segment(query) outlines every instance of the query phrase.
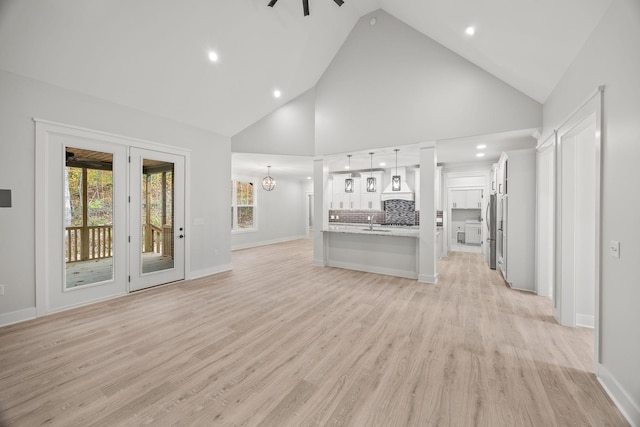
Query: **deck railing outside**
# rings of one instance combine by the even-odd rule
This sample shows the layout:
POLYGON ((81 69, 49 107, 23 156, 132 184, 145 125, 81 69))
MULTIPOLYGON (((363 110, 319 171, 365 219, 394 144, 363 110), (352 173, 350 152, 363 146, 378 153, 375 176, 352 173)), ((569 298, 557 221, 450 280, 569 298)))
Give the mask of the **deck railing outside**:
POLYGON ((113 256, 112 240, 112 226, 108 225, 106 226, 70 227, 66 227, 66 262, 72 262, 108 258, 113 256))
MULTIPOLYGON (((71 262, 94 260, 113 257, 113 228, 110 224, 105 226, 71 227, 66 227, 66 247, 65 262, 71 262)), ((167 225, 160 227, 153 225, 143 225, 143 232, 144 252, 152 252, 168 256, 172 256, 172 225, 167 225)))

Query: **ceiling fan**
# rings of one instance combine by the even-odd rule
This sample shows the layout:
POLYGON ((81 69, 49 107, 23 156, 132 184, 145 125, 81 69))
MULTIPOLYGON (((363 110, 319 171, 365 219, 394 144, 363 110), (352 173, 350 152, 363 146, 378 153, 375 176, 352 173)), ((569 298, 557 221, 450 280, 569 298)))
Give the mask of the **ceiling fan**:
MULTIPOLYGON (((304 12, 304 16, 308 16, 310 14, 309 9, 309 0, 302 0, 304 12)), ((277 2, 279 0, 271 0, 268 5, 269 7, 273 7, 277 2)), ((343 6, 341 5, 345 2, 343 0, 332 0, 339 6, 343 6)))

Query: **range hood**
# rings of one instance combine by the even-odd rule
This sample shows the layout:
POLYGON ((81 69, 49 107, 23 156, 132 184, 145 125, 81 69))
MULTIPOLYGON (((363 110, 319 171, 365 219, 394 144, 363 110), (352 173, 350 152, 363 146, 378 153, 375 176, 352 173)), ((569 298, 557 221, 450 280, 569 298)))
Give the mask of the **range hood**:
MULTIPOLYGON (((406 175, 406 167, 397 167, 397 173, 401 178, 401 187, 400 191, 393 191, 391 182, 381 194, 381 201, 394 200, 404 200, 413 201, 415 197, 413 191, 407 182, 406 175)), ((392 168, 390 171, 394 176, 396 173, 396 168, 392 168)))

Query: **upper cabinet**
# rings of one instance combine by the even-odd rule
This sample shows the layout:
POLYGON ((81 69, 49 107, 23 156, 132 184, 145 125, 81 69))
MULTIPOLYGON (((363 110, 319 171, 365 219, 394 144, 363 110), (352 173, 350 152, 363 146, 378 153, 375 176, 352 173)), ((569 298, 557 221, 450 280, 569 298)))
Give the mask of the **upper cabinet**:
POLYGON ((498 164, 496 163, 492 165, 491 172, 491 180, 490 193, 492 194, 496 194, 498 190, 497 178, 498 168, 498 164))
POLYGON ((451 190, 451 209, 482 209, 482 190, 478 189, 472 190, 451 190))
POLYGON ((508 155, 503 152, 497 165, 496 176, 496 183, 497 191, 496 189, 498 195, 506 195, 508 188, 508 155))
POLYGON ((352 192, 346 192, 345 180, 349 178, 349 174, 333 174, 330 180, 331 196, 330 209, 365 209, 382 210, 381 197, 380 197, 383 190, 383 173, 379 171, 364 174, 360 177, 352 177, 353 181, 352 192), (370 177, 376 178, 376 192, 368 192, 366 188, 366 180, 370 177))

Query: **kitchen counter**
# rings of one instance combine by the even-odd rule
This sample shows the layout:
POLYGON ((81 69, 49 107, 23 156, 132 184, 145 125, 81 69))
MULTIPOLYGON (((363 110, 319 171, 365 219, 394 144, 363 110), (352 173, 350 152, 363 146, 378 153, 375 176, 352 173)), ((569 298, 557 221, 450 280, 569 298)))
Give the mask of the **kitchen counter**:
POLYGON ((418 279, 419 255, 419 227, 398 227, 374 225, 373 230, 369 231, 367 224, 330 224, 327 229, 322 231, 325 235, 325 259, 326 265, 336 267, 414 279, 418 279))
POLYGON ((419 236, 419 227, 409 226, 383 226, 374 224, 370 231, 368 224, 330 224, 327 230, 322 230, 325 232, 343 233, 368 235, 389 236, 409 237, 418 238, 419 236))

